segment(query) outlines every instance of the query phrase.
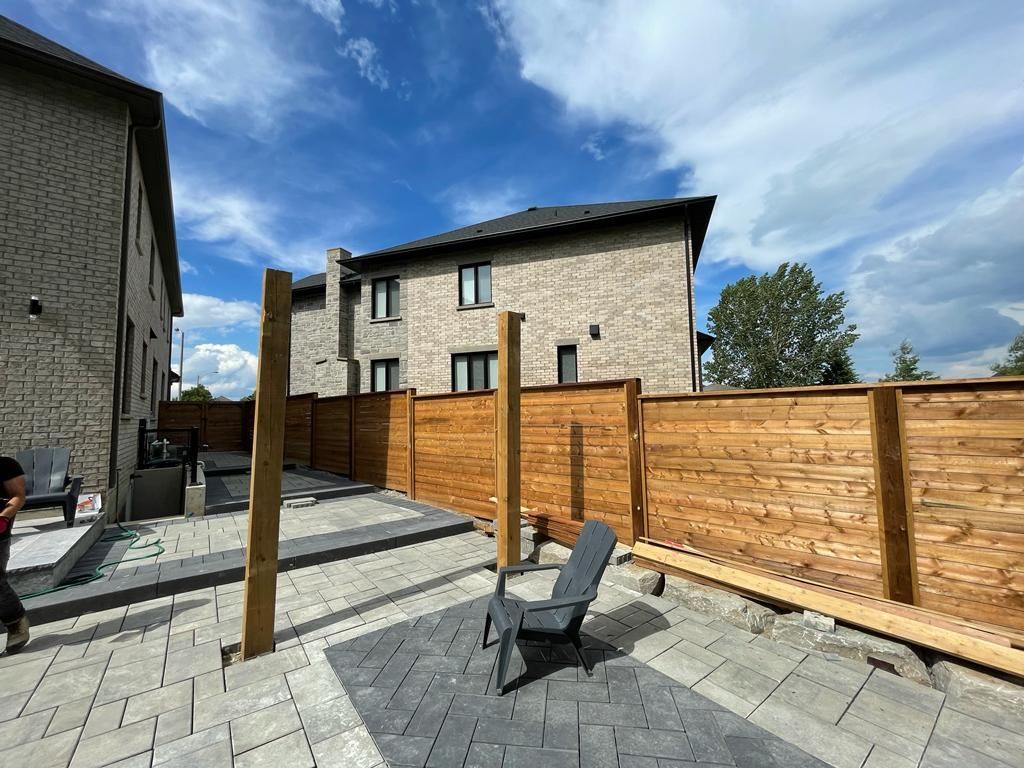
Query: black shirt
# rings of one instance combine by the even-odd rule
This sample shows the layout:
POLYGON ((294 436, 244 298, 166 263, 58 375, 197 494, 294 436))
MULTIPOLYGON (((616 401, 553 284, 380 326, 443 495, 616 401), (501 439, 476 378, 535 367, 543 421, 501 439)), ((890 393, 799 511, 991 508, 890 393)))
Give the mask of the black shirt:
MULTIPOLYGON (((22 467, 15 459, 8 457, 0 456, 0 512, 6 505, 8 500, 3 491, 3 484, 24 474, 22 467)), ((11 537, 12 520, 6 531, 0 534, 0 540, 11 537)))

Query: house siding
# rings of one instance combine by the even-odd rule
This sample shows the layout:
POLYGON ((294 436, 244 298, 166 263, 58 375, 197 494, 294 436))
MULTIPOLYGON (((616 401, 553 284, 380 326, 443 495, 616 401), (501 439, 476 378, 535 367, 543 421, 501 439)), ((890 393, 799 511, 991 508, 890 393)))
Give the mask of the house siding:
MULTIPOLYGON (((330 329, 350 317, 353 324, 351 353, 341 344, 338 357, 351 356, 348 369, 358 368, 358 390, 350 379, 347 391, 370 391, 371 361, 392 356, 401 359, 400 383, 424 393, 451 390, 451 354, 496 347, 496 313, 505 310, 526 313, 522 331, 521 380, 525 386, 557 383, 557 345, 576 343, 580 381, 640 377, 646 392, 691 391, 696 377, 691 368, 691 344, 696 344, 695 326, 690 317, 692 281, 686 254, 689 243, 684 214, 669 218, 535 238, 511 244, 459 250, 448 255, 421 257, 363 273, 357 300, 338 322, 328 312, 302 320, 330 329), (493 307, 466 309, 458 308, 458 266, 483 261, 491 261, 493 307), (401 278, 401 321, 372 323, 372 280, 392 275, 401 278), (600 324, 600 339, 590 339, 589 325, 600 324)), ((293 349, 293 370, 302 366, 293 349)))

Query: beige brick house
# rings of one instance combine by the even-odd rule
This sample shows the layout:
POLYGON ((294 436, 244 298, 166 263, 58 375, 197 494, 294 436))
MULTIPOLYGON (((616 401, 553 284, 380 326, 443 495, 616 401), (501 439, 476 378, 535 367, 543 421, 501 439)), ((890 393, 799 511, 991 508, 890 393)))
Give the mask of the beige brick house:
POLYGON ((522 381, 524 386, 640 376, 645 392, 690 391, 700 389, 699 358, 712 339, 695 328, 692 275, 706 235, 715 197, 698 197, 536 208, 352 258, 344 249, 328 250, 326 270, 293 283, 290 393, 316 392, 322 396, 413 387, 422 393, 492 387, 496 368, 496 314, 506 309, 522 313, 522 381))
POLYGON ((11 453, 33 446, 66 446, 73 450, 73 473, 84 476, 84 490, 105 491, 108 510, 123 506, 135 456, 139 420, 155 423, 157 403, 169 393, 172 318, 183 314, 161 94, 129 80, 0 15, 0 286, 0 452, 11 453), (30 316, 30 304, 41 312, 30 316))

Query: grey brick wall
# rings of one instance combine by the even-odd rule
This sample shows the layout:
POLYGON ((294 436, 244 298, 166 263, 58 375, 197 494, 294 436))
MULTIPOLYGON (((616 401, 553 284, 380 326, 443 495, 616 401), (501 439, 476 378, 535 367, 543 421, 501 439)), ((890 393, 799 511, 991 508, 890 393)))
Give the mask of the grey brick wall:
MULTIPOLYGON (((145 206, 140 235, 141 247, 132 246, 128 262, 127 308, 136 325, 132 395, 127 415, 113 412, 116 343, 125 153, 129 111, 122 102, 0 64, 0 228, 0 345, 4 359, 0 372, 0 452, 35 446, 67 446, 73 450, 74 472, 85 477, 85 490, 108 490, 107 504, 114 508, 124 503, 128 472, 135 460, 137 418, 151 418, 149 380, 153 358, 157 360, 157 381, 167 377, 170 319, 162 273, 158 262, 153 297, 149 290, 149 238, 152 228, 145 206), (117 449, 119 481, 107 489, 112 419, 119 419, 120 432, 117 449), (39 295, 44 307, 41 318, 28 320, 28 301, 31 294, 39 295), (143 341, 147 342, 147 391, 140 395, 143 341)), ((131 225, 134 229, 138 184, 133 182, 131 225)))
POLYGON ((73 471, 84 476, 87 490, 106 489, 112 407, 118 283, 127 109, 123 103, 0 64, 0 273, 0 355, 0 452, 12 453, 21 448, 40 446, 67 446, 73 450, 73 471), (44 313, 35 321, 28 320, 29 295, 39 295, 44 313))
MULTIPOLYGON (((633 377, 641 377, 645 393, 692 390, 691 344, 696 345, 695 327, 690 322, 691 277, 685 256, 689 245, 684 216, 565 234, 423 258, 364 273, 358 293, 341 317, 332 316, 330 307, 301 320, 330 332, 351 317, 353 367, 358 366, 359 391, 369 391, 371 361, 385 357, 398 357, 401 362, 401 384, 425 393, 447 391, 451 388, 451 355, 464 350, 496 347, 496 314, 507 309, 527 314, 522 329, 522 381, 524 386, 557 383, 557 345, 576 343, 580 381, 633 377), (458 265, 482 261, 491 261, 493 308, 458 309, 458 265), (401 321, 372 322, 371 288, 373 279, 396 274, 401 278, 401 321), (589 325, 600 324, 600 339, 590 339, 589 325)), ((293 371, 302 370, 303 362, 297 360, 293 333, 293 371)), ((342 341, 340 353, 349 354, 342 341)))

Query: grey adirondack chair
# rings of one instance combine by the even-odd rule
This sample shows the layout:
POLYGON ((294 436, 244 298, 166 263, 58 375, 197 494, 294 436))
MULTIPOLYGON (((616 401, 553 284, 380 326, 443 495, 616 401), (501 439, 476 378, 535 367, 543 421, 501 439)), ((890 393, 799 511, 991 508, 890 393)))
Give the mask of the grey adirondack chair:
POLYGON ((69 448, 57 448, 36 448, 18 452, 15 457, 25 472, 27 500, 24 509, 57 506, 62 506, 64 519, 68 528, 73 527, 83 477, 70 477, 71 452, 69 448))
POLYGON ((486 648, 492 622, 499 636, 496 688, 497 695, 503 695, 508 667, 517 638, 538 641, 571 643, 580 663, 589 675, 593 672, 583 652, 579 631, 589 605, 596 597, 599 583, 616 542, 615 534, 609 526, 597 521, 586 521, 568 562, 564 564, 527 564, 505 567, 499 571, 495 593, 489 602, 481 647, 486 648), (505 581, 508 574, 543 570, 557 569, 561 571, 553 587, 551 599, 538 601, 523 601, 505 596, 505 581))

